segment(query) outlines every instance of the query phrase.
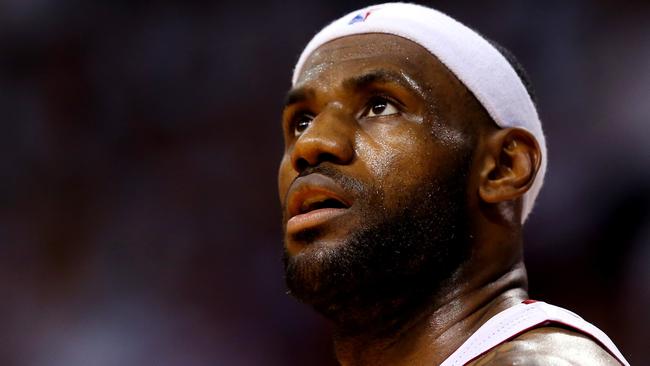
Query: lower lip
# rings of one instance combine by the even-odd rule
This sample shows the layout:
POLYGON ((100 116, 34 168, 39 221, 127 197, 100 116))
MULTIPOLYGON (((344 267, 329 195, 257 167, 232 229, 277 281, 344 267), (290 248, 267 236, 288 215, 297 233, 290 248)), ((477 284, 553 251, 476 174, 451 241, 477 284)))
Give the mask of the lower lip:
POLYGON ((287 222, 286 227, 286 232, 290 235, 322 224, 332 219, 345 213, 347 209, 341 208, 322 208, 324 209, 319 209, 291 217, 287 222))

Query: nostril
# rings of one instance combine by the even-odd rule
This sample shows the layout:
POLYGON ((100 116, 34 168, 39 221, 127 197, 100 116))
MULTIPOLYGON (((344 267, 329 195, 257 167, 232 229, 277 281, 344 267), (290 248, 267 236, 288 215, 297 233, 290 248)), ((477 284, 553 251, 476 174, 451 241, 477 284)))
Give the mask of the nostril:
POLYGON ((302 158, 298 158, 295 163, 295 167, 296 171, 301 172, 305 170, 309 165, 308 161, 306 159, 302 158))
POLYGON ((326 161, 336 163, 342 163, 341 159, 339 158, 334 154, 327 152, 323 152, 319 154, 318 158, 319 162, 324 162, 326 161))
POLYGON ((338 164, 343 163, 342 159, 338 158, 334 154, 323 152, 316 156, 314 161, 311 161, 307 158, 303 157, 299 157, 295 162, 295 167, 296 171, 301 172, 311 166, 315 166, 325 162, 337 163, 338 164))

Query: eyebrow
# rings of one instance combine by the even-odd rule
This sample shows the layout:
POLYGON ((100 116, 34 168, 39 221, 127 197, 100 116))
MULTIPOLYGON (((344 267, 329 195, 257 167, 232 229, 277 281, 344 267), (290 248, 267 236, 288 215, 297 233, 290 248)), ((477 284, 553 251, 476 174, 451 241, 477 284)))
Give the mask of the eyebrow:
MULTIPOLYGON (((347 89, 357 91, 366 89, 375 84, 382 84, 395 83, 415 93, 421 97, 424 97, 421 87, 411 78, 403 72, 397 72, 386 69, 375 69, 360 75, 354 76, 344 80, 341 84, 347 89)), ((312 97, 315 93, 314 89, 306 86, 292 89, 288 92, 285 101, 285 107, 305 101, 312 97)))
POLYGON ((363 90, 375 84, 383 84, 394 83, 420 94, 421 94, 421 89, 413 79, 409 77, 404 73, 385 69, 376 69, 360 75, 352 77, 343 81, 344 87, 354 90, 363 90))
POLYGON ((312 88, 304 87, 299 87, 290 90, 287 94, 285 98, 285 104, 284 102, 285 107, 294 104, 306 101, 315 94, 314 90, 312 88))

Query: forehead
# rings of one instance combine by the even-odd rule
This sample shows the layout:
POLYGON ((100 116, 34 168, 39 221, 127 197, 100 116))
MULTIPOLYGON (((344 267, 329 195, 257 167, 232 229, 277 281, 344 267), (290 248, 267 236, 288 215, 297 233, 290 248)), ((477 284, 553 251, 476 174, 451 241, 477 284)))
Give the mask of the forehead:
POLYGON ((393 71, 398 73, 411 84, 411 88, 418 91, 438 117, 442 118, 448 124, 469 128, 479 122, 490 124, 489 115, 474 96, 454 74, 426 49, 413 41, 398 36, 387 34, 374 33, 342 37, 324 44, 315 50, 307 59, 297 79, 296 88, 301 89, 328 91, 345 84, 345 80, 372 70, 380 69, 393 71))
POLYGON ((346 71, 346 68, 351 68, 356 71, 364 66, 371 67, 381 66, 386 67, 394 67, 415 77, 420 77, 423 64, 434 61, 434 57, 425 49, 413 42, 397 36, 385 34, 364 34, 344 37, 329 42, 316 49, 306 61, 298 80, 298 84, 318 78, 331 71, 346 71))
POLYGON ((372 33, 349 36, 333 40, 317 48, 309 57, 305 63, 299 76, 297 84, 334 76, 333 73, 349 73, 360 72, 364 69, 381 67, 395 70, 407 75, 419 83, 430 83, 442 79, 448 82, 458 83, 456 79, 446 67, 435 57, 420 45, 404 38, 389 34, 372 33))
POLYGON ((435 98, 438 102, 443 103, 447 100, 457 102, 464 99, 473 99, 473 95, 466 88, 440 61, 427 50, 418 44, 402 37, 388 34, 373 33, 342 37, 326 43, 315 50, 307 59, 298 77, 296 86, 317 84, 322 87, 333 86, 348 77, 362 73, 367 70, 378 69, 386 69, 395 71, 402 75, 418 88, 424 91, 428 97, 435 98))

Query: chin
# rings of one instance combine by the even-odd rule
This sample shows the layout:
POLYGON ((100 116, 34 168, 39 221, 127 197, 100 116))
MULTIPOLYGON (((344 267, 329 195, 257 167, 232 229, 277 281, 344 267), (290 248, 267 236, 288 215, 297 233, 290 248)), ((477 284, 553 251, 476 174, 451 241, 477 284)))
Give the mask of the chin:
POLYGON ((374 201, 372 196, 363 199, 359 196, 350 211, 326 223, 286 236, 284 261, 286 283, 290 294, 300 301, 310 305, 342 329, 353 331, 373 324, 383 324, 391 328, 406 319, 435 296, 471 253, 465 198, 466 179, 463 173, 443 181, 433 181, 411 189, 406 189, 394 201, 401 204, 388 206, 374 201))
POLYGON ((312 282, 322 282, 328 275, 327 271, 344 256, 345 247, 350 244, 345 239, 332 235, 324 235, 321 230, 306 230, 285 240, 284 264, 287 276, 297 276, 296 280, 307 283, 312 282))
POLYGON ((286 239, 284 259, 286 283, 290 294, 302 302, 311 306, 346 332, 380 323, 390 328, 397 326, 430 300, 458 267, 467 258, 469 245, 465 237, 468 231, 458 222, 464 222, 465 216, 458 213, 443 218, 430 214, 436 210, 425 211, 403 211, 389 219, 375 220, 371 212, 363 216, 367 223, 351 233, 344 222, 335 229, 320 231, 305 231, 299 238, 293 237, 286 239), (375 225, 367 224, 374 221, 375 225))

